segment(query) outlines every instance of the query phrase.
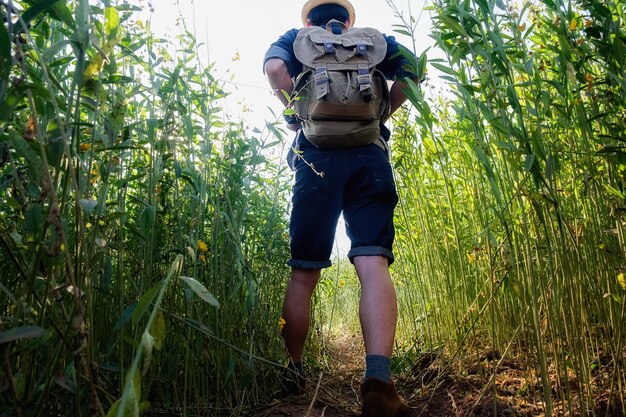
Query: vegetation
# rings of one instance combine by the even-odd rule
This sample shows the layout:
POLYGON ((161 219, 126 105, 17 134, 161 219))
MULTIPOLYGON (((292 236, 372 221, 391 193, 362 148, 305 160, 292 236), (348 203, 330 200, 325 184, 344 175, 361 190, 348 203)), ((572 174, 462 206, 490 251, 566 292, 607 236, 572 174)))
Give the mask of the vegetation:
MULTIPOLYGON (((199 63, 195 37, 183 28, 175 46, 151 34, 150 23, 138 19, 139 5, 81 0, 67 3, 52 0, 0 1, 0 318, 0 416, 77 415, 135 416, 161 407, 180 415, 243 415, 277 394, 277 375, 285 358, 278 330, 288 255, 289 170, 281 163, 288 144, 276 122, 254 130, 224 114, 219 103, 228 94, 209 68, 199 63)), ((396 262, 392 269, 399 292, 401 318, 395 367, 407 377, 424 354, 436 353, 445 367, 463 374, 470 362, 481 364, 493 380, 505 358, 513 358, 529 369, 527 390, 547 416, 565 415, 606 416, 626 413, 626 286, 625 241, 626 131, 625 4, 615 1, 528 1, 518 6, 498 0, 440 0, 432 3, 433 37, 446 58, 428 61, 424 52, 412 64, 419 75, 438 70, 450 89, 447 95, 409 81, 408 95, 414 108, 398 115, 392 149, 400 199, 397 215, 396 262), (485 352, 496 358, 494 367, 484 362, 485 352)), ((356 329, 358 284, 347 264, 326 271, 317 296, 311 348, 322 353, 334 327, 356 329)), ((414 34, 417 23, 399 13, 399 33, 414 34)), ((310 355, 311 366, 324 366, 323 355, 310 355)))
POLYGON ((268 162, 265 154, 278 131, 271 125, 261 131, 225 118, 219 104, 226 94, 210 68, 202 68, 196 58, 196 42, 189 32, 177 38, 177 56, 170 58, 166 41, 152 37, 148 23, 136 19, 138 7, 126 4, 95 6, 83 0, 70 9, 65 3, 49 1, 21 4, 18 12, 2 2, 0 9, 5 22, 0 28, 2 51, 0 151, 2 302, 2 411, 2 415, 48 415, 53 411, 71 415, 122 414, 147 407, 146 397, 157 398, 167 405, 186 410, 212 408, 232 409, 264 399, 270 392, 264 383, 264 360, 281 358, 282 346, 277 333, 287 254, 286 220, 288 175, 284 167, 268 162), (123 392, 122 402, 110 407, 123 392))
MULTIPOLYGON (((399 250, 401 257, 399 276, 404 287, 404 322, 416 348, 443 349, 450 360, 478 360, 483 349, 495 349, 499 357, 520 357, 536 370, 537 392, 541 395, 545 415, 616 415, 625 408, 626 284, 624 280, 625 138, 626 93, 624 4, 620 2, 562 1, 525 2, 520 6, 498 1, 466 1, 444 0, 433 4, 434 38, 447 57, 431 63, 449 83, 453 97, 425 100, 423 91, 413 83, 410 97, 418 113, 401 121, 394 148, 401 193, 399 250)), ((424 65, 424 56, 415 65, 424 65)))

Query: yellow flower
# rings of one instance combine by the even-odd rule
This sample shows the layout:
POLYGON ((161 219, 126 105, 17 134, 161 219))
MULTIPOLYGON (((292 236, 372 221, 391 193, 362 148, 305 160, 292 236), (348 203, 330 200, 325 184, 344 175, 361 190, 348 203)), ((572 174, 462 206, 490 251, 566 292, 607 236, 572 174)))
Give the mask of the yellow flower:
POLYGON ((520 24, 522 25, 518 25, 517 29, 521 32, 523 32, 526 28, 526 24, 520 24))
POLYGON ((282 331, 284 326, 286 323, 285 319, 282 317, 281 316, 278 323, 279 327, 279 330, 282 331))
POLYGON ((86 143, 81 143, 79 147, 81 151, 89 151, 91 149, 91 145, 92 144, 84 142, 86 143))
POLYGON ((236 61, 240 61, 240 52, 238 51, 237 50, 233 57, 231 57, 231 61, 236 62, 236 61))
POLYGON ((578 23, 576 19, 575 18, 570 21, 569 28, 570 31, 573 31, 577 29, 578 23))
POLYGON ((204 255, 202 254, 201 253, 198 257, 199 261, 202 263, 206 263, 206 259, 204 255))
POLYGON ((202 252, 206 252, 208 251, 208 247, 207 246, 202 240, 198 240, 197 242, 197 246, 200 251, 202 252))
POLYGON ((618 283, 619 283, 622 288, 622 289, 626 290, 626 278, 624 273, 622 272, 620 272, 617 276, 618 283))
POLYGON ((469 262, 472 263, 475 261, 475 255, 473 253, 467 252, 466 254, 469 262))

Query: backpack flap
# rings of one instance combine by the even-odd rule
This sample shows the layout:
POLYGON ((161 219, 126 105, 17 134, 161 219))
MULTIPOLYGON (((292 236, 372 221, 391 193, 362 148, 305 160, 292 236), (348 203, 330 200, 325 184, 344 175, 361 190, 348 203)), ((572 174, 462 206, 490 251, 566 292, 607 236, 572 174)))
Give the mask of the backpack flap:
POLYGON ((346 70, 353 69, 354 64, 367 64, 371 68, 383 61, 387 51, 387 43, 382 33, 372 28, 350 28, 340 35, 331 33, 320 27, 308 27, 300 30, 293 45, 296 58, 306 67, 314 68, 317 63, 326 63, 329 70, 346 70))

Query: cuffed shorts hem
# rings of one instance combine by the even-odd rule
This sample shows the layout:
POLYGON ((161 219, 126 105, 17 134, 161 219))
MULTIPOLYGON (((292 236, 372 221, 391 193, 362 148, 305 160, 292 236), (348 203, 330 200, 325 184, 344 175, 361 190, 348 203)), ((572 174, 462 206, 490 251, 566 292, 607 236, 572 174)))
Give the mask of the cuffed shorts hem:
POLYGON ((358 256, 385 256, 388 260, 388 264, 391 265, 394 261, 394 256, 392 251, 384 247, 378 246, 362 246, 351 249, 348 254, 348 257, 351 263, 353 263, 353 259, 358 256))
POLYGON ((286 263, 293 268, 302 269, 308 269, 310 270, 327 268, 333 265, 330 260, 324 261, 307 261, 291 259, 286 263))

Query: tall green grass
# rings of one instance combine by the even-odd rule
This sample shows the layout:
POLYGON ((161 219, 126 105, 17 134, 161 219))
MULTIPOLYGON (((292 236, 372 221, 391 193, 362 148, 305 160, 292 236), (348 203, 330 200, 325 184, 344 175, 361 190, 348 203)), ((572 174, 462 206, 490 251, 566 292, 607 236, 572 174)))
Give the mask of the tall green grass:
POLYGON ((489 0, 447 1, 436 1, 432 8, 434 41, 445 53, 445 59, 430 62, 451 88, 451 96, 433 98, 413 82, 408 94, 417 112, 399 120, 400 134, 396 134, 395 161, 402 196, 399 209, 398 266, 402 274, 403 333, 413 338, 416 346, 443 352, 448 359, 460 360, 481 357, 480 350, 489 349, 527 361, 528 366, 537 370, 537 385, 546 415, 611 415, 625 411, 626 284, 623 279, 624 257, 624 134, 625 130, 624 5, 619 2, 526 2, 519 5, 489 0))
POLYGON ((175 44, 153 36, 148 23, 138 19, 139 6, 128 4, 92 3, 81 0, 70 4, 59 2, 14 2, 15 11, 1 2, 0 51, 0 260, 1 269, 0 315, 2 374, 0 415, 135 415, 146 407, 168 408, 184 415, 237 413, 272 396, 278 386, 267 382, 267 374, 273 374, 284 354, 278 328, 288 247, 286 225, 288 175, 284 166, 268 160, 267 154, 279 148, 273 141, 281 132, 272 124, 251 131, 242 121, 231 120, 220 107, 226 93, 211 68, 199 62, 195 37, 183 29, 175 44))

